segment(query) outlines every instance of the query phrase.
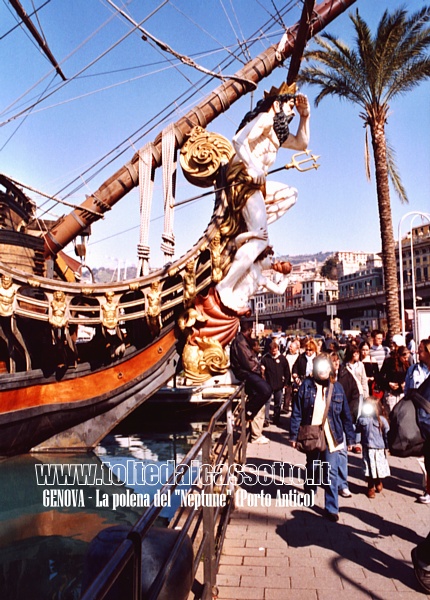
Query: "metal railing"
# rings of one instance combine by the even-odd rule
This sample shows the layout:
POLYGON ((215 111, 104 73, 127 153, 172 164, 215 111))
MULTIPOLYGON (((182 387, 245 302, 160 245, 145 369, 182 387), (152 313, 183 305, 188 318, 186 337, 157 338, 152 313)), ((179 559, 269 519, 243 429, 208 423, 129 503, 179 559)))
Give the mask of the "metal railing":
MULTIPOLYGON (((212 476, 202 483, 201 472, 194 480, 187 494, 203 494, 213 495, 225 493, 226 503, 213 508, 211 501, 206 506, 203 501, 198 509, 184 505, 180 507, 169 524, 170 529, 181 530, 165 562, 145 596, 145 600, 156 600, 171 569, 185 542, 191 539, 194 552, 193 575, 194 582, 192 588, 195 600, 211 600, 215 592, 216 576, 228 521, 234 502, 234 491, 229 473, 233 463, 246 463, 247 427, 244 407, 245 397, 243 384, 240 384, 214 414, 209 423, 207 431, 203 433, 166 483, 159 491, 160 496, 169 493, 172 497, 185 472, 192 467, 192 462, 201 458, 201 465, 211 465, 211 471, 220 473, 215 487, 212 476), (202 583, 197 578, 200 564, 203 564, 202 583), (222 429, 218 430, 220 423, 224 423, 222 429)), ((163 507, 152 504, 135 525, 104 567, 81 596, 81 600, 103 600, 116 582, 124 575, 132 573, 132 583, 130 592, 121 596, 125 600, 141 600, 142 541, 155 522, 163 507)))

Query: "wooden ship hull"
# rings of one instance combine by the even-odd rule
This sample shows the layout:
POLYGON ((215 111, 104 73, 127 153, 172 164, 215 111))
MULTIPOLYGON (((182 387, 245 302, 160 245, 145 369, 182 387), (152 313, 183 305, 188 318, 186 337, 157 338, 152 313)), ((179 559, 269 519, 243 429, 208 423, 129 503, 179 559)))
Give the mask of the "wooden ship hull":
MULTIPOLYGON (((30 229, 35 208, 16 183, 0 175, 0 273, 4 290, 0 300, 0 455, 6 456, 30 451, 85 450, 92 448, 120 421, 164 385, 177 371, 185 341, 183 328, 177 326, 190 307, 186 279, 187 264, 193 264, 193 297, 207 298, 215 280, 211 244, 218 232, 224 210, 222 193, 217 193, 213 216, 203 236, 184 256, 160 269, 129 281, 101 284, 76 281, 73 274, 78 265, 61 252, 138 183, 137 155, 67 216, 54 223, 47 223, 47 232, 43 235, 30 229), (115 317, 110 320, 105 314, 108 300, 113 302, 115 317), (55 307, 62 303, 67 310, 56 322, 55 307)), ((317 6, 306 0, 302 20, 289 30, 288 39, 281 56, 277 45, 271 46, 174 125, 176 148, 181 148, 194 126, 205 127, 218 115, 265 77, 292 55, 290 67, 299 60, 306 41, 350 6, 355 0, 326 0, 317 6)), ((162 163, 161 136, 153 144, 152 165, 154 169, 162 163)), ((237 329, 239 318, 227 312, 229 335, 223 338, 224 345, 237 329)), ((228 240, 223 240, 223 272, 229 267, 228 240)), ((204 185, 222 186, 222 180, 218 178, 204 185)))
POLYGON ((36 447, 40 450, 70 449, 77 450, 86 450, 93 447, 120 421, 136 407, 154 393, 174 375, 179 358, 176 348, 177 342, 173 328, 142 351, 135 351, 112 365, 91 372, 90 362, 79 366, 72 372, 68 372, 59 382, 55 375, 46 378, 41 370, 34 370, 22 377, 14 376, 2 377, 0 419, 0 454, 5 455, 27 452, 36 447))
MULTIPOLYGON (((216 231, 222 212, 219 202, 208 227, 198 242, 180 259, 147 276, 111 284, 92 284, 49 279, 35 269, 34 246, 43 250, 43 240, 27 235, 31 243, 19 246, 19 268, 14 267, 17 262, 15 244, 4 243, 0 273, 11 280, 15 289, 13 318, 0 316, 0 455, 8 456, 31 451, 87 450, 92 448, 118 423, 171 379, 177 371, 184 340, 177 323, 184 311, 184 273, 187 263, 193 261, 195 272, 195 294, 202 293, 211 286, 211 257, 208 246, 216 231), (53 295, 61 290, 67 302, 68 316, 67 321, 68 337, 54 339, 50 307, 53 295), (107 291, 115 296, 118 317, 116 327, 103 326, 102 307, 107 291), (155 281, 160 291, 159 314, 151 316, 149 295, 155 281), (84 338, 89 331, 90 339, 84 338)), ((0 187, 0 201, 13 198, 14 184, 3 179, 3 194, 0 187)), ((59 262, 64 273, 64 264, 71 261, 66 257, 59 262)), ((8 239, 0 232, 0 244, 8 239)))
MULTIPOLYGON (((177 372, 183 340, 177 322, 184 310, 184 267, 191 259, 195 263, 196 294, 207 290, 211 281, 211 260, 208 245, 216 230, 220 212, 218 207, 204 235, 190 251, 179 260, 148 276, 107 285, 70 283, 33 274, 34 255, 21 247, 23 257, 19 270, 4 262, 0 263, 0 272, 11 279, 15 288, 13 324, 7 327, 8 319, 0 316, 0 341, 2 349, 0 368, 0 455, 7 456, 31 451, 86 450, 92 448, 118 423, 171 379, 177 372), (62 290, 67 300, 69 337, 60 340, 60 345, 54 340, 50 318, 50 301, 57 290, 62 290), (117 297, 118 322, 116 328, 104 331, 101 307, 107 290, 117 297), (154 317, 148 315, 148 296, 155 281, 160 289, 159 314, 154 317), (81 340, 80 328, 92 338, 81 340)), ((10 245, 9 252, 13 258, 13 249, 10 245)))

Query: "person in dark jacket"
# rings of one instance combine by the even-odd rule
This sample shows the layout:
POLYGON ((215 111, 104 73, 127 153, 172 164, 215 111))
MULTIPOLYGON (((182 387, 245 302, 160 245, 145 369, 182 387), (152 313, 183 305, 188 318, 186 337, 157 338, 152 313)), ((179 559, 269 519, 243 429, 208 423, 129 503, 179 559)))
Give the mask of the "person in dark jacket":
POLYGON ((316 343, 312 338, 306 341, 304 346, 304 350, 299 356, 295 362, 293 366, 292 373, 294 383, 298 386, 303 382, 306 376, 312 374, 313 365, 313 361, 317 355, 318 349, 316 343))
MULTIPOLYGON (((335 379, 342 385, 345 393, 350 411, 352 420, 354 427, 359 415, 360 395, 358 385, 354 377, 345 365, 340 365, 340 358, 337 352, 331 352, 330 356, 333 366, 335 379)), ((353 497, 349 489, 348 480, 348 456, 345 444, 343 448, 339 452, 339 464, 338 479, 339 493, 342 497, 347 498, 353 497)), ((352 449, 356 454, 361 452, 360 445, 355 444, 352 449)), ((357 434, 355 439, 357 442, 357 434)))
POLYGON ((385 393, 383 403, 387 416, 394 407, 400 400, 404 394, 406 374, 410 365, 409 361, 410 357, 410 351, 404 346, 399 346, 394 349, 384 361, 379 376, 379 382, 381 387, 385 393))
MULTIPOLYGON (((361 403, 360 400, 360 392, 358 384, 354 376, 344 364, 341 364, 341 360, 339 354, 336 352, 332 352, 330 356, 333 366, 336 380, 342 385, 346 395, 350 411, 353 424, 355 424, 360 414, 361 403)), ((360 453, 360 448, 354 447, 354 453, 360 453)))
MULTIPOLYGON (((273 415, 273 423, 278 426, 280 422, 281 409, 284 393, 284 389, 290 382, 291 375, 289 365, 285 356, 280 352, 277 342, 273 341, 270 346, 270 351, 263 356, 261 363, 261 367, 264 378, 269 384, 273 391, 274 408, 273 415)), ((269 422, 269 417, 267 409, 268 405, 266 403, 266 409, 265 420, 269 422)))
MULTIPOLYGON (((411 554, 416 576, 422 587, 428 593, 430 593, 430 532, 426 538, 412 550, 411 554)), ((427 473, 427 482, 426 493, 418 500, 424 503, 430 503, 430 413, 420 406, 417 410, 417 420, 424 442, 424 461, 427 473)), ((419 349, 419 359, 430 372, 430 339, 425 339, 420 342, 419 349)), ((430 401, 430 377, 427 377, 419 387, 418 391, 426 400, 430 401)))
POLYGON ((321 424, 331 384, 332 393, 324 428, 327 447, 324 451, 315 450, 306 454, 306 477, 305 492, 315 491, 315 485, 319 483, 315 474, 318 468, 322 464, 323 484, 325 495, 325 515, 328 520, 335 522, 339 520, 338 487, 338 466, 339 450, 344 447, 344 433, 346 437, 348 449, 355 443, 355 433, 347 400, 345 393, 340 383, 334 381, 333 366, 327 354, 321 354, 313 361, 313 375, 305 379, 299 389, 297 401, 294 405, 291 418, 291 446, 296 447, 300 425, 316 425, 321 424))
POLYGON ((264 422, 264 413, 265 405, 272 395, 272 387, 262 378, 261 367, 258 358, 253 349, 254 343, 252 325, 250 322, 242 321, 240 331, 232 342, 230 349, 230 363, 232 371, 238 380, 245 382, 245 390, 248 397, 246 408, 247 418, 250 422, 251 436, 250 443, 264 444, 269 442, 268 438, 262 435, 262 431, 264 422))

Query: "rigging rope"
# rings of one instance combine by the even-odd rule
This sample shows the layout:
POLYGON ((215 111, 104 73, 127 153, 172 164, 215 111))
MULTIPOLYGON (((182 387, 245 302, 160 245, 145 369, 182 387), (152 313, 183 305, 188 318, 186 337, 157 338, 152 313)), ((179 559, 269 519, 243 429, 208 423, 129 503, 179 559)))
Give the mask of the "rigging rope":
MULTIPOLYGON (((35 14, 37 22, 39 26, 40 34, 43 39, 44 42, 47 46, 47 42, 39 17, 38 12, 34 4, 34 0, 31 0, 31 2, 33 9, 33 14, 35 14)), ((27 16, 30 18, 30 15, 27 16)))
POLYGON ((140 209, 140 235, 138 247, 139 270, 141 274, 145 276, 149 273, 149 259, 150 255, 149 236, 149 229, 153 192, 155 170, 153 168, 153 162, 154 146, 151 141, 143 147, 139 152, 139 187, 140 209))
MULTIPOLYGON (((23 109, 11 117, 0 124, 1 127, 14 120, 55 93, 74 80, 119 45, 139 27, 141 23, 145 22, 158 8, 150 14, 146 16, 141 22, 123 36, 84 67, 81 69, 71 77, 64 81, 52 91, 26 108, 23 109)), ((11 106, 9 106, 1 113, 4 114, 9 110, 11 106)), ((14 104, 21 99, 20 97, 14 104)), ((61 64, 65 61, 61 61, 61 64)))
MULTIPOLYGON (((128 134, 125 139, 101 157, 83 172, 83 175, 87 175, 87 181, 90 181, 111 164, 115 160, 129 149, 129 139, 133 137, 136 144, 161 124, 168 116, 161 116, 170 109, 182 107, 193 98, 196 94, 201 92, 208 82, 207 78, 202 77, 199 82, 199 88, 194 84, 194 90, 188 89, 175 98, 160 111, 131 134, 128 134), (88 173, 99 165, 99 168, 88 177, 88 173), (112 155, 112 158, 103 164, 101 164, 112 155), (126 144, 126 147, 120 148, 126 144)), ((248 39, 249 46, 253 45, 265 36, 265 31, 272 27, 272 19, 270 19, 260 27, 258 31, 254 32, 248 39)), ((232 62, 235 56, 230 50, 228 56, 223 60, 224 66, 228 67, 232 62)), ((64 191, 80 179, 76 177, 57 192, 59 194, 64 191)), ((294 2, 290 0, 289 4, 281 9, 282 14, 289 12, 293 7, 294 2)), ((78 185, 69 192, 65 197, 67 198, 80 190, 82 186, 78 185)), ((276 31, 271 34, 271 36, 279 35, 276 31)))
MULTIPOLYGON (((0 41, 6 37, 16 29, 21 26, 21 21, 19 21, 15 26, 10 29, 0 37, 0 41)), ((50 0, 46 0, 44 3, 28 15, 29 19, 44 7, 52 1, 50 0)), ((4 0, 4 4, 6 5, 6 3, 4 0)), ((16 18, 16 15, 14 15, 14 18, 16 18)))
MULTIPOLYGON (((62 204, 68 207, 75 209, 82 210, 82 206, 68 202, 47 194, 40 191, 35 188, 21 182, 7 175, 5 175, 11 182, 18 186, 33 192, 41 196, 54 201, 58 204, 62 204)), ((85 211, 89 212, 99 217, 100 217, 100 213, 96 212, 89 208, 85 208, 85 211)))
POLYGON ((171 2, 170 1, 170 5, 181 15, 185 18, 191 23, 199 30, 211 39, 215 41, 220 47, 234 58, 240 62, 244 65, 247 63, 241 58, 240 53, 236 53, 230 50, 230 46, 226 46, 223 44, 208 31, 204 28, 187 14, 178 7, 171 2))
MULTIPOLYGON (((236 40, 241 51, 244 54, 246 61, 250 61, 252 58, 247 45, 246 40, 243 42, 241 42, 239 37, 229 16, 222 0, 220 0, 220 3, 227 19, 236 38, 236 40)), ((230 1, 231 9, 238 25, 241 37, 244 39, 244 36, 238 19, 231 0, 230 1)))
POLYGON ((161 249, 165 256, 166 263, 170 261, 174 255, 175 241, 175 237, 173 231, 174 205, 176 186, 176 160, 177 154, 175 141, 175 128, 174 124, 170 124, 162 131, 162 159, 163 179, 164 201, 164 231, 162 235, 162 240, 161 249))
POLYGON ((187 65, 215 78, 217 78, 223 81, 231 79, 252 87, 252 89, 256 89, 256 85, 252 80, 234 75, 223 75, 205 68, 198 64, 188 56, 179 53, 164 42, 163 42, 151 34, 137 23, 128 15, 113 3, 112 0, 105 0, 114 8, 128 21, 136 28, 140 30, 146 37, 150 39, 162 50, 171 54, 187 65))

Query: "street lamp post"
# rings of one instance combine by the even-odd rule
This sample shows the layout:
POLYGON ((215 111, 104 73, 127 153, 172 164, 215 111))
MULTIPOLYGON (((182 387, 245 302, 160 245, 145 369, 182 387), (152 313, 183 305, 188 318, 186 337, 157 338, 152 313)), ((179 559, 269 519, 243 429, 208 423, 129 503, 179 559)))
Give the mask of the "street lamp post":
POLYGON ((402 243, 401 236, 401 227, 403 222, 407 217, 411 217, 411 266, 412 276, 411 280, 413 300, 413 320, 415 331, 416 329, 416 306, 415 283, 414 261, 413 254, 413 243, 412 224, 415 217, 420 216, 430 222, 430 214, 417 211, 412 211, 407 213, 400 219, 398 227, 399 266, 400 286, 401 314, 402 333, 405 338, 406 333, 405 329, 405 313, 404 290, 402 243))
POLYGON ((334 322, 333 324, 334 318, 334 317, 337 313, 337 306, 333 304, 328 304, 326 308, 327 312, 327 315, 330 316, 330 325, 331 335, 333 339, 334 322))
POLYGON ((260 311, 264 310, 265 306, 264 301, 260 299, 256 298, 255 299, 255 333, 257 338, 258 336, 259 315, 259 311, 260 311))

